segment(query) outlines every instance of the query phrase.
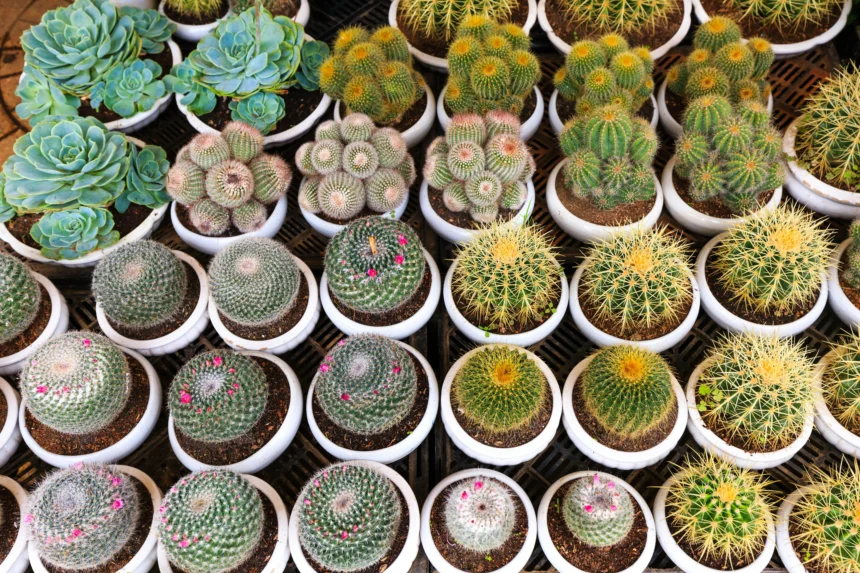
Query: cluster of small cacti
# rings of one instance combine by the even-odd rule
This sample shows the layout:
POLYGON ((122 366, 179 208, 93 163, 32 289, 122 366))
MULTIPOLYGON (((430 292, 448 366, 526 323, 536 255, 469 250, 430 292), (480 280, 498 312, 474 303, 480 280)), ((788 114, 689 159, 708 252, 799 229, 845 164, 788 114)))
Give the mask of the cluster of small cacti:
POLYGON ((632 528, 635 516, 633 499, 627 491, 609 478, 594 474, 593 476, 580 478, 571 483, 562 501, 562 512, 565 523, 570 532, 586 545, 593 547, 606 547, 614 545, 625 539, 632 528))
POLYGON ((801 2, 788 2, 781 0, 728 0, 725 4, 730 8, 743 14, 742 19, 750 19, 763 26, 773 26, 780 30, 798 29, 806 26, 822 24, 826 22, 826 18, 837 10, 841 10, 843 2, 839 0, 805 0, 801 2))
POLYGON ((263 135, 259 130, 241 122, 231 122, 219 134, 199 134, 178 153, 176 162, 168 172, 166 188, 169 195, 178 203, 188 209, 188 217, 195 231, 206 236, 221 236, 233 227, 241 233, 257 232, 266 222, 268 217, 268 207, 284 197, 292 179, 292 172, 288 164, 278 156, 263 153, 263 135))
POLYGON ((299 202, 303 209, 314 214, 321 213, 335 220, 344 221, 356 218, 365 208, 377 213, 387 213, 400 207, 407 198, 409 188, 416 179, 415 166, 405 141, 399 132, 392 128, 378 128, 368 116, 360 113, 354 113, 347 116, 339 123, 332 120, 321 123, 317 128, 315 141, 305 143, 297 150, 295 159, 298 170, 305 176, 299 191, 299 202))
MULTIPOLYGON (((456 32, 463 21, 475 16, 486 16, 501 21, 507 19, 512 13, 517 4, 516 0, 403 0, 398 7, 398 14, 409 28, 415 32, 433 38, 450 39, 456 32)), ((517 26, 510 23, 511 28, 517 26)))
POLYGON ((511 537, 515 523, 516 511, 513 493, 509 487, 495 479, 482 476, 474 476, 453 484, 446 500, 444 499, 445 529, 451 540, 463 547, 472 551, 485 552, 498 548, 511 537))
POLYGON ((484 117, 470 113, 457 114, 452 118, 445 135, 435 139, 428 148, 423 175, 429 186, 442 191, 443 203, 448 210, 455 212, 468 212, 472 219, 480 223, 489 223, 495 221, 500 209, 516 210, 522 208, 527 196, 527 183, 535 172, 535 162, 525 143, 520 140, 520 123, 516 116, 503 111, 491 111, 484 117))
POLYGON ((669 24, 669 20, 674 11, 672 3, 667 0, 633 0, 622 2, 607 2, 603 0, 565 0, 564 4, 566 17, 572 22, 605 32, 630 33, 643 29, 652 30, 669 24))
POLYGON ((839 423, 853 432, 860 430, 860 387, 860 337, 857 333, 852 331, 839 339, 832 347, 832 355, 822 374, 821 381, 821 388, 827 407, 839 423))
POLYGON ((42 297, 41 287, 29 270, 26 265, 6 253, 0 252, 0 345, 5 344, 27 330, 34 322, 38 314, 42 297))

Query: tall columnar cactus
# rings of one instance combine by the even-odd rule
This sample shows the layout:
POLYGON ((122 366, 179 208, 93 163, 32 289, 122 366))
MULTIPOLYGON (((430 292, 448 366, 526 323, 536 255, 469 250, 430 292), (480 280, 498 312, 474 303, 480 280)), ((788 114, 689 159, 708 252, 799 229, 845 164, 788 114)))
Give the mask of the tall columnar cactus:
POLYGON ((860 430, 860 336, 855 332, 850 332, 838 340, 832 347, 833 354, 822 375, 821 382, 822 390, 828 409, 840 423, 854 433, 860 430))
POLYGON ((570 21, 602 32, 614 32, 622 34, 628 34, 643 29, 652 30, 662 26, 667 26, 674 13, 673 4, 665 0, 636 0, 620 3, 611 3, 598 0, 565 0, 565 14, 570 21))
POLYGON ((5 253, 0 253, 0 345, 7 343, 28 329, 33 323, 37 317, 42 297, 41 287, 25 264, 5 253))
POLYGON ((463 21, 475 16, 486 16, 500 20, 505 20, 510 16, 517 5, 514 0, 406 0, 398 6, 398 15, 413 32, 433 38, 448 40, 452 38, 463 21))
POLYGON ((453 484, 445 504, 445 529, 452 541, 467 549, 478 552, 486 552, 500 547, 512 536, 515 523, 516 509, 513 493, 509 487, 495 479, 483 476, 474 476, 453 484))
POLYGON ((160 509, 159 538, 171 563, 189 573, 221 573, 235 569, 244 563, 253 553, 263 536, 264 522, 263 506, 259 492, 240 474, 223 470, 209 470, 193 473, 182 478, 169 489, 164 497, 160 509))
POLYGON ((214 350, 197 355, 185 364, 176 375, 170 387, 168 397, 168 408, 178 430, 194 440, 211 443, 224 442, 236 439, 248 433, 262 416, 269 398, 269 388, 265 372, 251 357, 228 350, 214 350))
POLYGON ((632 527, 635 516, 633 499, 624 487, 618 485, 611 479, 596 474, 592 476, 579 478, 571 484, 563 499, 562 510, 565 522, 570 532, 587 545, 593 547, 607 547, 617 544, 626 538, 632 527))
POLYGON ((360 463, 331 465, 314 475, 299 494, 295 510, 298 514, 298 534, 302 549, 325 569, 342 572, 358 571, 376 564, 385 556, 393 542, 403 516, 396 486, 377 470, 360 463))
POLYGON ((742 19, 749 19, 760 25, 768 27, 773 26, 780 30, 790 30, 825 23, 827 17, 837 10, 841 10, 843 3, 838 0, 807 0, 798 3, 775 0, 728 0, 727 5, 743 14, 742 19))

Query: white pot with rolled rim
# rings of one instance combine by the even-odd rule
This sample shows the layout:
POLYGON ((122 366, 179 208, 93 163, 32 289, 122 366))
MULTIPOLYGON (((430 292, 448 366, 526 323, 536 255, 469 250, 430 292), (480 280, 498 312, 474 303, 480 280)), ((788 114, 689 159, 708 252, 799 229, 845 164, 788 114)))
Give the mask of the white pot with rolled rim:
MULTIPOLYGON (((535 109, 528 119, 521 123, 520 138, 523 141, 527 141, 533 137, 539 128, 543 118, 544 108, 543 97, 537 85, 534 85, 534 90, 536 101, 535 109)), ((445 107, 444 101, 447 88, 447 83, 439 97, 436 106, 437 110, 436 112, 441 126, 446 132, 451 120, 445 107)))
POLYGON ((563 425, 575 447, 594 461, 602 465, 623 470, 630 470, 644 468, 658 463, 673 451, 683 436, 687 423, 687 406, 684 391, 674 375, 669 374, 677 405, 676 420, 668 435, 657 445, 641 451, 623 451, 611 448, 599 442, 584 429, 578 420, 573 405, 573 389, 582 373, 593 359, 593 355, 579 362, 570 373, 564 386, 562 395, 563 417, 563 425))
MULTIPOLYGON (((310 226, 317 232, 325 237, 330 238, 346 227, 348 223, 343 224, 335 223, 326 220, 316 214, 312 213, 299 203, 299 208, 303 217, 310 226)), ((408 187, 406 193, 400 205, 393 210, 376 214, 380 217, 400 220, 404 214, 408 205, 411 192, 408 187)), ((304 178, 301 183, 304 184, 304 178)))
POLYGON ((153 430, 160 414, 162 403, 162 389, 158 375, 148 360, 136 352, 126 348, 120 348, 127 356, 127 360, 137 360, 144 369, 149 381, 149 394, 146 408, 139 422, 129 433, 113 444, 99 451, 77 455, 66 455, 49 452, 38 443, 28 430, 25 423, 26 401, 22 400, 18 413, 18 421, 20 432, 25 443, 38 458, 55 467, 62 468, 67 468, 79 463, 113 463, 137 451, 153 430))
MULTIPOLYGON (((840 423, 829 409, 820 384, 813 388, 813 392, 815 407, 815 415, 814 422, 817 429, 827 441, 840 451, 856 458, 860 456, 860 437, 853 433, 840 423)), ((831 350, 821 358, 816 367, 816 374, 819 380, 823 383, 823 377, 826 370, 835 357, 834 351, 831 350)))
POLYGON ((795 490, 786 497, 780 505, 777 513, 776 528, 776 550, 786 570, 790 573, 806 573, 807 570, 805 566, 800 560, 793 546, 789 529, 789 525, 791 514, 796 504, 806 495, 812 492, 812 488, 805 486, 795 490))
POLYGON ((839 276, 840 266, 840 262, 844 252, 851 246, 853 240, 848 238, 837 246, 832 256, 831 262, 827 269, 828 285, 828 294, 830 305, 836 315, 850 328, 856 330, 860 325, 860 308, 854 305, 846 295, 841 285, 839 276))
MULTIPOLYGON (((558 110, 558 101, 561 96, 556 88, 551 95, 548 107, 549 120, 553 130, 556 135, 560 134, 564 127, 565 122, 560 116, 558 110)), ((656 129, 659 121, 657 102, 653 94, 649 96, 652 106, 652 115, 649 121, 652 128, 656 129)))
POLYGON ((301 421, 303 400, 301 386, 295 373, 288 364, 278 357, 268 353, 253 351, 240 351, 239 353, 250 357, 268 360, 283 371, 290 389, 290 399, 286 415, 281 425, 272 437, 252 454, 244 459, 235 463, 220 465, 211 465, 200 461, 196 459, 183 449, 177 438, 174 418, 171 414, 168 419, 168 436, 171 447, 178 460, 192 472, 214 469, 227 470, 242 473, 255 473, 267 467, 279 457, 288 447, 297 433, 301 421))
POLYGON ((22 369, 27 358, 50 340, 66 332, 69 324, 69 310, 65 299, 54 284, 50 280, 38 273, 30 271, 35 280, 46 290, 51 302, 51 311, 46 327, 38 337, 27 348, 5 357, 0 358, 0 375, 5 375, 18 373, 22 369))
POLYGON ((194 309, 186 321, 175 330, 163 336, 149 340, 134 339, 123 335, 116 331, 108 319, 101 304, 96 302, 96 313, 99 326, 107 337, 120 346, 134 350, 144 356, 158 356, 179 351, 194 342, 201 335, 208 325, 209 319, 206 311, 209 297, 209 288, 208 277, 200 262, 188 255, 180 251, 170 251, 183 263, 191 267, 199 282, 200 292, 194 309))
MULTIPOLYGON (((30 567, 28 548, 28 534, 24 519, 27 509, 28 495, 25 489, 12 478, 0 475, 0 488, 5 488, 14 496, 18 506, 20 514, 16 538, 6 557, 0 563, 0 573, 24 573, 30 567)), ((12 418, 16 417, 13 411, 12 418)), ((5 462, 0 462, 1 466, 5 462)))
MULTIPOLYGON (((22 438, 18 424, 18 417, 17 413, 20 406, 20 395, 4 378, 0 377, 0 400, 5 401, 6 407, 6 420, 0 420, 0 467, 4 466, 15 454, 22 438)), ((2 573, 2 568, 0 568, 0 573, 2 573)))
POLYGON ((410 434, 400 441, 387 447, 370 451, 352 450, 337 444, 327 438, 317 423, 313 411, 313 400, 315 387, 319 373, 315 374, 311 383, 306 404, 306 414, 311 432, 318 443, 333 457, 342 460, 367 460, 385 464, 390 464, 405 457, 420 446, 431 430, 435 422, 439 404, 439 391, 436 377, 430 364, 422 354, 412 347, 400 341, 393 341, 408 352, 419 362, 427 377, 428 389, 428 402, 425 411, 416 427, 410 434))
MULTIPOLYGON (((136 479, 143 484, 151 498, 153 513, 149 532, 141 547, 128 563, 119 568, 116 573, 148 573, 155 566, 157 555, 157 531, 160 520, 158 509, 161 505, 162 495, 160 490, 153 480, 145 473, 133 467, 122 465, 112 466, 129 477, 136 479)), ((29 561, 34 573, 50 573, 42 562, 37 549, 35 543, 28 543, 29 561)))
POLYGON ((434 543, 431 530, 431 517, 433 504, 445 488, 459 481, 474 477, 484 477, 493 479, 510 488, 521 502, 526 514, 527 529, 523 545, 519 551, 509 563, 493 571, 492 573, 518 573, 524 570, 534 548, 538 534, 537 520, 533 506, 527 494, 513 478, 494 470, 475 468, 460 471, 443 478, 429 493, 421 511, 421 542, 424 552, 435 569, 440 573, 466 573, 447 561, 434 543))
MULTIPOLYGON (((167 18, 171 23, 175 24, 176 28, 173 35, 182 40, 189 42, 197 42, 214 31, 221 20, 228 18, 234 15, 232 11, 228 9, 224 16, 206 24, 201 24, 197 25, 180 23, 169 18, 166 13, 165 0, 160 0, 158 8, 159 13, 167 18)), ((228 0, 221 0, 227 3, 228 0)))
POLYGON ((552 539, 548 527, 548 514, 552 500, 558 490, 567 483, 583 478, 591 478, 596 475, 604 479, 609 480, 626 491, 638 505, 644 517, 647 529, 645 544, 638 558, 628 567, 618 573, 641 573, 647 568, 656 547, 656 525, 650 509, 641 495, 627 482, 615 476, 603 472, 585 471, 579 471, 565 476, 553 483, 543 496, 539 505, 537 514, 538 526, 538 538, 542 549, 548 560, 559 573, 601 573, 593 571, 587 571, 577 568, 561 555, 552 539))
MULTIPOLYGON (((416 122, 405 130, 400 132, 406 143, 409 148, 414 147, 423 141, 432 129, 436 114, 436 99, 428 84, 425 91, 426 95, 426 101, 425 108, 422 114, 416 122)), ((338 122, 342 121, 341 110, 342 101, 335 101, 334 114, 334 120, 338 122)))
POLYGON ((546 379, 551 394, 552 408, 548 422, 538 435, 529 441, 518 446, 504 448, 483 444, 471 436, 459 423, 454 413, 451 401, 452 385, 457 374, 472 356, 488 348, 488 346, 481 346, 473 349, 462 356, 451 366, 443 382, 441 396, 441 418, 448 436, 455 445, 470 457, 481 463, 496 465, 514 465, 526 462, 538 456, 554 440, 562 415, 561 393, 556 378, 546 363, 531 351, 511 344, 497 344, 497 346, 524 353, 534 362, 546 379))
MULTIPOLYGON (((339 466, 362 466, 370 469, 389 479, 400 492, 405 501, 406 511, 400 518, 407 521, 408 527, 404 545, 397 557, 384 569, 386 573, 408 573, 418 554, 419 542, 420 513, 416 497, 406 480, 398 473, 386 465, 371 461, 361 460, 340 462, 339 466)), ((299 517, 302 512, 294 510, 289 521, 289 541, 295 566, 300 573, 318 573, 308 561, 301 543, 299 533, 299 517)), ((297 504, 301 503, 300 499, 297 504)))

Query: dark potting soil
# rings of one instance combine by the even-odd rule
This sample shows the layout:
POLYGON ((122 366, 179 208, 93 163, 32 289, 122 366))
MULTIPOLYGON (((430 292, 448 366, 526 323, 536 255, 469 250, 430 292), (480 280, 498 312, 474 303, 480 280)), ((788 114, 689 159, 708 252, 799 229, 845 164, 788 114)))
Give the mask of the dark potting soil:
POLYGON ((388 326, 400 323, 413 316, 425 303, 429 295, 432 279, 429 265, 427 265, 421 282, 418 288, 411 298, 399 307, 393 310, 379 313, 364 312, 351 309, 339 301, 328 286, 330 297, 336 308, 345 316, 358 323, 369 326, 388 326))
POLYGON ((269 360, 257 357, 250 357, 263 368, 270 389, 263 414, 254 426, 245 435, 230 441, 213 443, 198 441, 184 434, 178 427, 174 426, 177 440, 184 451, 196 460, 209 465, 226 465, 236 463, 249 457, 269 442, 282 425, 288 411, 291 395, 289 382, 282 369, 269 360))
POLYGON ((551 498, 547 515, 547 527, 554 546, 567 561, 579 569, 591 573, 616 573, 630 567, 640 557, 647 539, 648 528, 641 508, 634 498, 633 501, 635 514, 633 523, 627 536, 616 544, 605 547, 594 547, 586 544, 570 531, 566 524, 563 513, 563 500, 576 480, 571 480, 560 487, 551 498))
MULTIPOLYGON (((682 539, 682 535, 679 527, 672 518, 667 515, 666 521, 672 536, 683 552, 702 565, 715 569, 726 571, 739 569, 745 567, 754 561, 754 559, 728 559, 718 558, 714 556, 705 556, 699 548, 692 545, 686 540, 682 539)), ((756 556, 763 548, 763 539, 753 552, 756 556)))
POLYGON ((605 226, 620 226, 630 224, 641 220, 651 211, 656 201, 656 194, 649 200, 636 201, 632 203, 620 204, 611 209, 600 209, 591 200, 577 197, 566 184, 563 172, 559 172, 556 182, 556 188, 558 196, 565 209, 581 219, 594 224, 605 226))
POLYGON ((773 43, 782 44, 801 42, 822 34, 832 27, 840 17, 842 11, 843 3, 839 2, 834 3, 833 10, 819 23, 810 23, 796 28, 789 26, 781 30, 764 24, 752 17, 743 18, 744 10, 731 7, 732 2, 725 0, 701 0, 701 4, 709 16, 722 15, 738 22, 743 32, 743 37, 748 38, 759 36, 764 37, 773 43))
MULTIPOLYGON (((403 132, 415 125, 422 116, 427 106, 427 94, 426 90, 417 101, 407 110, 403 113, 397 121, 391 124, 386 127, 391 127, 399 132, 403 132)), ((344 113, 345 104, 341 101, 341 111, 344 116, 352 112, 348 108, 344 113)))
POLYGON ((686 303, 674 320, 662 324, 649 327, 643 323, 635 324, 633 332, 625 332, 620 320, 609 317, 597 317, 597 309, 586 297, 583 289, 579 289, 578 296, 579 302, 585 316, 592 324, 602 331, 617 337, 630 341, 653 340, 669 333, 678 327, 688 315, 692 306, 692 296, 686 303))
MULTIPOLYGON (((694 201, 690 195, 689 190, 690 185, 689 180, 678 176, 677 172, 673 171, 672 177, 674 186, 679 195, 686 204, 698 212, 714 217, 722 219, 732 219, 738 217, 739 215, 730 210, 725 204, 721 196, 714 197, 705 201, 698 202, 694 201)), ((759 206, 764 206, 773 196, 774 190, 770 190, 761 194, 758 199, 759 206)))
MULTIPOLYGON (((17 500, 12 492, 5 487, 0 486, 0 520, 0 562, 1 564, 10 553, 19 533, 19 529, 21 518, 20 509, 17 500)), ((5 421, 5 415, 2 410, 5 405, 5 401, 0 400, 0 421, 5 421)))
POLYGON ((301 273, 299 290, 292 308, 283 317, 271 324, 260 326, 249 326, 241 325, 227 318, 219 310, 218 315, 224 325, 231 333, 248 340, 269 340, 277 337, 287 332, 298 324, 308 305, 309 297, 309 288, 304 273, 301 273))
MULTIPOLYGON (((314 92, 303 90, 299 86, 280 94, 285 104, 285 115, 276 125, 268 135, 274 135, 290 129, 304 120, 318 107, 323 97, 322 92, 318 91, 314 92)), ((229 107, 230 98, 224 97, 219 97, 216 102, 216 106, 210 113, 200 116, 199 119, 209 126, 221 131, 232 119, 229 107)))
MULTIPOLYGON (((178 218, 182 225, 191 231, 203 235, 194 228, 191 222, 189 214, 189 208, 183 205, 177 203, 176 210, 178 218)), ((222 238, 238 236, 243 234, 231 224, 227 231, 226 231, 220 235, 213 235, 213 237, 218 237, 222 238)), ((276 203, 266 205, 267 213, 266 219, 268 220, 274 210, 276 203)))
MULTIPOLYGON (((576 115, 576 104, 575 100, 568 100, 563 98, 559 95, 556 100, 556 109, 563 124, 576 115)), ((652 100, 649 97, 642 105, 636 113, 637 116, 646 120, 650 123, 653 117, 654 111, 652 100)))
MULTIPOLYGON (((537 103, 537 96, 533 88, 525 98, 523 108, 519 115, 520 121, 523 122, 527 121, 535 111, 537 103)), ((454 115, 445 102, 445 110, 450 118, 454 115)))
POLYGON ((838 276, 839 280, 839 284, 847 298, 855 307, 860 308, 860 289, 852 286, 847 282, 845 280, 843 276, 843 270, 848 267, 848 253, 849 249, 845 249, 842 254, 840 260, 838 276))
POLYGON ((366 206, 358 213, 358 214, 347 219, 339 219, 330 216, 321 211, 315 214, 316 216, 325 221, 334 224, 341 225, 345 225, 355 220, 371 216, 379 216, 380 213, 373 210, 366 206))
MULTIPOLYGON (((443 199, 443 192, 428 185, 428 196, 431 206, 437 215, 444 219, 447 222, 460 228, 477 230, 481 228, 485 225, 476 221, 469 215, 468 211, 458 212, 450 211, 445 205, 443 199)), ((495 221, 508 221, 516 215, 518 211, 502 208, 500 208, 495 221)))
POLYGON ((213 16, 199 17, 188 15, 182 15, 171 7, 169 6, 165 6, 165 12, 168 18, 178 23, 189 25, 203 25, 211 23, 225 16, 229 8, 229 0, 221 0, 217 13, 213 16))
MULTIPOLYGON (((0 358, 10 356, 27 348, 42 334, 47 326, 51 315, 52 307, 50 296, 45 288, 39 283, 39 287, 41 295, 40 304, 34 321, 26 330, 7 342, 0 345, 0 358)), ((4 420, 3 416, 0 416, 0 420, 4 420)))
POLYGON ((676 123, 682 124, 683 117, 686 110, 687 103, 683 97, 670 90, 667 85, 665 100, 666 106, 670 116, 675 119, 676 123))
POLYGON ((501 568, 510 562, 522 549, 528 529, 527 519, 525 509, 519 496, 505 484, 500 482, 502 486, 508 489, 516 507, 515 514, 515 520, 511 536, 499 547, 488 552, 480 552, 465 548, 448 536, 445 512, 445 505, 448 498, 460 482, 456 482, 449 485, 441 491, 434 501, 431 509, 430 528, 434 545, 445 560, 459 570, 475 573, 488 573, 501 568))
POLYGON ((131 356, 126 355, 131 375, 131 387, 126 405, 113 421, 105 428, 96 432, 78 435, 62 433, 43 424, 34 417, 29 410, 25 410, 25 423, 28 430, 39 445, 51 453, 62 455, 83 455, 103 450, 119 441, 133 430, 140 421, 148 405, 150 388, 149 378, 140 362, 131 356))
MULTIPOLYGON (((108 209, 114 220, 114 229, 119 231, 121 239, 139 226, 149 216, 153 209, 135 204, 131 204, 125 213, 119 213, 113 204, 108 209)), ((37 249, 42 247, 30 237, 30 229, 42 218, 43 213, 34 213, 19 216, 5 223, 11 234, 18 240, 28 246, 37 249)))
MULTIPOLYGON (((477 315, 476 313, 468 309, 466 303, 458 293, 453 293, 456 307, 467 320, 471 324, 483 329, 490 333, 499 334, 517 334, 534 330, 548 320, 554 313, 548 310, 539 320, 531 319, 524 323, 519 323, 510 329, 500 328, 494 325, 487 327, 477 315)), ((561 297, 561 288, 558 288, 557 296, 553 302, 553 308, 558 309, 558 305, 561 297)))

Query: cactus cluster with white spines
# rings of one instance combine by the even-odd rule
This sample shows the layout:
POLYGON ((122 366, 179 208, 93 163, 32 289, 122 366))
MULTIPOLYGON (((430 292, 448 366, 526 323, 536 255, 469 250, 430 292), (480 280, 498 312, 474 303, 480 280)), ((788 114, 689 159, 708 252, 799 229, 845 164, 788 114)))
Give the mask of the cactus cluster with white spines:
POLYGON ((464 548, 479 552, 491 551, 501 546, 511 537, 516 520, 516 507, 512 491, 505 485, 496 479, 483 476, 474 476, 454 484, 448 497, 445 501, 445 528, 451 539, 464 548))

